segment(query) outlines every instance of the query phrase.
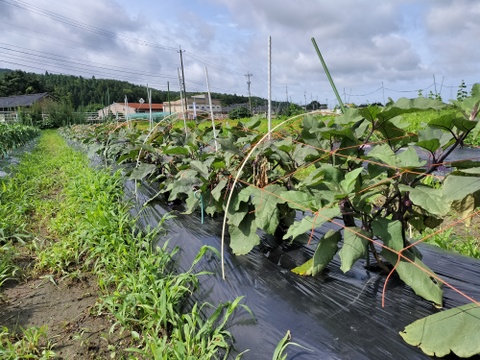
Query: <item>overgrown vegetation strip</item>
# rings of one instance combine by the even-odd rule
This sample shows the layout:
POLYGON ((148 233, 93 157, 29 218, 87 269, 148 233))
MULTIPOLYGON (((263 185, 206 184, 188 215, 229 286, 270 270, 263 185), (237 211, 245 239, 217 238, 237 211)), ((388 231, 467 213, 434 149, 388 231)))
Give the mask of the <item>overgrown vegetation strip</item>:
MULTIPOLYGON (((214 308, 209 318, 204 318, 203 311, 210 304, 196 304, 187 312, 186 300, 199 285, 199 277, 204 273, 195 271, 194 266, 210 248, 203 247, 188 272, 176 275, 172 258, 175 254, 163 248, 154 248, 154 241, 162 230, 162 224, 146 233, 139 231, 129 213, 129 204, 124 202, 122 175, 118 172, 111 174, 110 170, 92 170, 86 156, 69 148, 61 137, 55 131, 47 131, 42 134, 36 150, 24 158, 12 178, 0 180, 1 197, 0 218, 1 232, 0 285, 6 278, 19 278, 19 269, 15 262, 16 257, 28 254, 35 261, 23 274, 30 278, 43 274, 53 274, 55 279, 66 278, 81 280, 88 273, 96 274, 101 291, 95 315, 107 314, 114 317, 115 324, 110 331, 124 332, 129 340, 128 348, 112 347, 112 355, 123 352, 124 356, 161 359, 201 359, 220 358, 228 354, 232 337, 225 327, 229 318, 240 305, 241 298, 214 308)), ((27 336, 28 329, 21 335, 10 334, 4 327, 0 336, 0 352, 4 358, 41 355, 42 349, 31 349, 32 344, 21 343, 27 336)), ((51 341, 41 356, 54 357, 51 341)))

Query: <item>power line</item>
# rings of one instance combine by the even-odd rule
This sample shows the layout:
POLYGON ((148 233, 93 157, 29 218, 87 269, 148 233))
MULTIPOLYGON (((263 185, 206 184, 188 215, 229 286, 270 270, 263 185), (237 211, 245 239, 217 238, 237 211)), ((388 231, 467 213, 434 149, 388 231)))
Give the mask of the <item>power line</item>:
POLYGON ((1 1, 9 5, 34 13, 41 15, 73 27, 107 37, 117 39, 115 38, 120 38, 129 42, 132 42, 137 44, 151 47, 169 51, 178 51, 175 47, 168 46, 154 43, 141 39, 136 38, 123 35, 75 20, 71 18, 43 9, 19 0, 0 0, 1 1))

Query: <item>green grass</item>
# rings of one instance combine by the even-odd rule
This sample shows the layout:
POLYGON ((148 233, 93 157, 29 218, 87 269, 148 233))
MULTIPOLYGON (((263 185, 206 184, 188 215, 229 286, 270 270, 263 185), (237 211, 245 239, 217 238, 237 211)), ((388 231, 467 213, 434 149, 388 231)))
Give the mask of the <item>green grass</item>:
MULTIPOLYGON (((207 274, 195 271, 195 265, 207 252, 216 250, 207 247, 203 247, 189 270, 180 274, 176 272, 172 258, 176 250, 168 251, 166 246, 159 248, 155 246, 156 239, 162 234, 164 217, 157 228, 144 232, 138 230, 135 219, 129 213, 130 205, 124 202, 123 181, 120 172, 111 173, 109 169, 95 170, 89 167, 86 156, 69 148, 56 131, 44 131, 37 148, 32 154, 25 155, 13 178, 2 181, 2 203, 6 208, 1 221, 5 229, 2 239, 4 246, 0 269, 0 281, 15 275, 14 248, 21 245, 36 256, 34 274, 52 274, 56 277, 67 277, 78 278, 87 273, 95 273, 102 293, 96 310, 96 314, 111 314, 115 319, 115 324, 111 331, 119 331, 126 334, 130 341, 128 348, 112 348, 112 354, 157 359, 210 359, 221 358, 229 352, 232 339, 226 328, 228 320, 237 308, 245 308, 240 302, 241 298, 214 307, 213 314, 208 318, 204 317, 203 310, 212 306, 196 304, 190 310, 186 301, 199 286, 199 277, 207 274), (8 210, 13 211, 12 201, 18 201, 19 207, 13 216, 8 216, 8 210)), ((23 345, 4 329, 0 351, 8 358, 23 345)), ((26 329, 22 339, 28 335, 30 330, 26 329)), ((40 351, 36 346, 32 353, 40 351)))
POLYGON ((443 232, 433 235, 434 231, 432 230, 428 230, 423 233, 422 237, 430 235, 426 242, 446 250, 451 251, 474 258, 480 259, 480 238, 475 234, 474 230, 468 230, 461 234, 456 234, 455 228, 452 227, 443 232))

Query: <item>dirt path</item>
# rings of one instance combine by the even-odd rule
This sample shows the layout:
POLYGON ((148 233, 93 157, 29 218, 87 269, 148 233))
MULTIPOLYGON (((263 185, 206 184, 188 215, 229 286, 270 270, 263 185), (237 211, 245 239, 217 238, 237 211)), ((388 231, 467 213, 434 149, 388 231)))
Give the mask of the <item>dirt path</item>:
POLYGON ((49 277, 45 277, 18 284, 10 284, 3 290, 0 314, 0 324, 8 327, 10 331, 17 332, 22 328, 48 326, 48 336, 54 344, 53 350, 59 359, 102 359, 111 358, 115 348, 114 344, 120 340, 117 335, 113 337, 108 333, 113 323, 103 316, 94 316, 94 307, 97 300, 98 289, 94 277, 90 275, 79 281, 65 281, 57 284, 49 277))

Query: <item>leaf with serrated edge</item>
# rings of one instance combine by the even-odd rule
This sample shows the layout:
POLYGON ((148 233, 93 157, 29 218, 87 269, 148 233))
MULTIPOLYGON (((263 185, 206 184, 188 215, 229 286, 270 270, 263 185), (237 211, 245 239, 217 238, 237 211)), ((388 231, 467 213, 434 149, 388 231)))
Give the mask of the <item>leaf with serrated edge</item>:
POLYGON ((262 229, 269 234, 273 234, 277 229, 279 222, 280 213, 277 205, 285 202, 286 201, 275 195, 277 193, 284 187, 275 184, 267 186, 262 190, 257 191, 252 198, 252 202, 255 207, 255 214, 258 227, 262 229))
POLYGON ((458 356, 464 358, 468 358, 480 353, 480 306, 473 304, 468 304, 462 306, 440 312, 418 320, 405 327, 404 331, 400 333, 404 341, 413 346, 417 346, 426 354, 430 356, 442 357, 452 352, 458 356))

